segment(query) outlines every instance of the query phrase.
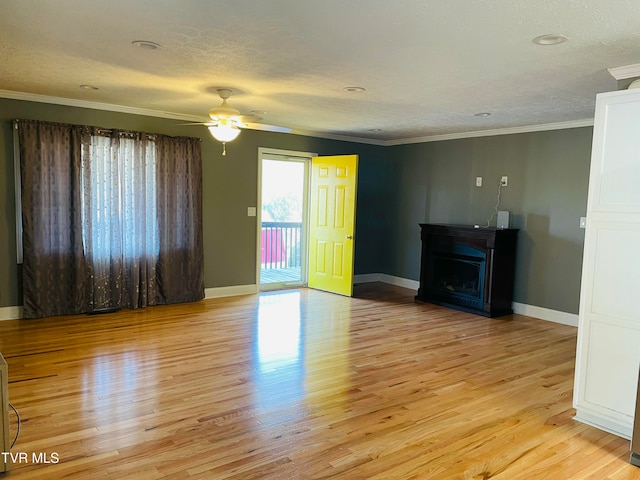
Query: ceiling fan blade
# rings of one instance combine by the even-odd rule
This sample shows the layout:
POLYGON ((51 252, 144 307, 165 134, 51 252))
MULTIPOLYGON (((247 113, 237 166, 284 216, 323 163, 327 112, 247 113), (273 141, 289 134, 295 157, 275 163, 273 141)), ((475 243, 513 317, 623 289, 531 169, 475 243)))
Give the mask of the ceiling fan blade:
POLYGON ((214 126, 218 124, 215 122, 197 122, 195 123, 182 123, 178 125, 183 126, 193 126, 197 125, 214 126))
POLYGON ((237 121, 238 122, 240 127, 241 127, 246 124, 258 122, 263 118, 261 117, 253 114, 249 114, 247 115, 240 115, 236 117, 234 117, 237 121))
POLYGON ((265 124, 257 123, 247 123, 241 126, 242 127, 248 129, 256 130, 273 132, 282 133, 291 133, 291 128, 279 126, 265 124))

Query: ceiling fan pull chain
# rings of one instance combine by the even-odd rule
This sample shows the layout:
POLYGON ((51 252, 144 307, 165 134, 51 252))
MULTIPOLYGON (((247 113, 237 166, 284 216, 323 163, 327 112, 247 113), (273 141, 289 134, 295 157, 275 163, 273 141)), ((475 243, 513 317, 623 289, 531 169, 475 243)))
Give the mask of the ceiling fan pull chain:
POLYGON ((222 142, 223 149, 222 152, 222 156, 226 156, 226 142, 222 142))

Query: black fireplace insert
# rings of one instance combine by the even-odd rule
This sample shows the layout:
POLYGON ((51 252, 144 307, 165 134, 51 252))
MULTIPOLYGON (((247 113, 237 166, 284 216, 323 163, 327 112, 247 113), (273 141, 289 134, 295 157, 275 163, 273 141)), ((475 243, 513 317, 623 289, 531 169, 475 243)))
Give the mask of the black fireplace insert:
POLYGON ((433 251, 431 258, 431 273, 429 277, 432 283, 430 290, 442 301, 454 303, 476 309, 482 309, 483 303, 486 254, 481 251, 465 245, 454 245, 447 251, 433 251))

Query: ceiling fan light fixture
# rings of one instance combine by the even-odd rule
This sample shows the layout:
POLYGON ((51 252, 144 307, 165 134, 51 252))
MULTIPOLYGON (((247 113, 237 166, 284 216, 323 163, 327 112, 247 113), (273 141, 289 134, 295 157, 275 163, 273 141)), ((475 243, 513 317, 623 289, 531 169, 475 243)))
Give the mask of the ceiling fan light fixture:
POLYGON ((264 111, 253 110, 251 115, 242 115, 239 110, 233 108, 228 105, 227 101, 233 92, 231 88, 216 88, 218 94, 222 100, 221 105, 213 108, 209 111, 209 115, 212 121, 205 124, 214 138, 222 143, 223 148, 222 155, 226 155, 226 143, 235 140, 243 129, 262 130, 283 133, 288 133, 292 130, 290 128, 254 123, 262 119, 256 113, 266 114, 264 111))
POLYGON ((212 126, 208 127, 209 130, 212 136, 217 140, 224 143, 232 141, 237 138, 241 131, 237 126, 228 124, 218 124, 220 125, 212 126))

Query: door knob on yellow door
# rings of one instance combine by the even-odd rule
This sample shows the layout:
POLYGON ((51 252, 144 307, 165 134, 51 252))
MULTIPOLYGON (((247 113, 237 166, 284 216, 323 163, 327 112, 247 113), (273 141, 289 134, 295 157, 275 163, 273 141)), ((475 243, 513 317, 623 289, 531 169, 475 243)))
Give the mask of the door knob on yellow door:
POLYGON ((347 234, 346 239, 351 239, 354 237, 352 235, 348 235, 347 234))

